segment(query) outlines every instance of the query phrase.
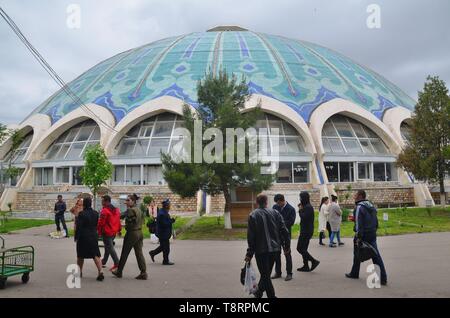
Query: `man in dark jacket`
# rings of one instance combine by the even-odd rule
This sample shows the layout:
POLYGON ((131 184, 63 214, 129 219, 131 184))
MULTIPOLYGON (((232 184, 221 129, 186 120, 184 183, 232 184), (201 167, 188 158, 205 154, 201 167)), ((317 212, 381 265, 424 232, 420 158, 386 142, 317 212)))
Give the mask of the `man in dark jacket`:
POLYGON ((65 231, 67 239, 69 236, 69 234, 65 221, 64 213, 66 212, 66 204, 63 200, 63 199, 62 195, 58 195, 57 198, 57 202, 56 202, 54 207, 55 217, 55 223, 57 228, 57 232, 61 231, 60 223, 62 223, 63 228, 65 231))
POLYGON ((299 213, 301 221, 300 224, 300 233, 298 241, 297 248, 298 252, 302 255, 303 261, 303 267, 297 269, 298 271, 303 272, 311 272, 318 266, 320 262, 312 257, 309 253, 308 250, 310 239, 312 238, 314 231, 314 210, 310 203, 310 197, 308 192, 304 191, 300 193, 300 206, 299 213), (309 265, 309 261, 311 261, 311 268, 309 265))
POLYGON ((260 279, 257 290, 254 294, 256 298, 261 298, 265 291, 268 298, 275 298, 275 291, 270 276, 276 259, 283 249, 285 254, 290 254, 290 245, 289 232, 286 227, 283 219, 280 213, 272 209, 267 209, 268 199, 266 195, 258 195, 256 200, 258 207, 249 215, 247 236, 248 246, 247 253, 245 259, 246 262, 250 262, 253 256, 255 255, 258 269, 260 273, 260 279))
POLYGON ((156 255, 162 252, 163 254, 163 265, 174 265, 174 263, 169 261, 170 245, 170 238, 172 235, 173 229, 172 225, 175 221, 175 218, 171 218, 169 213, 170 209, 170 201, 171 200, 167 199, 162 202, 162 209, 159 209, 157 213, 157 221, 156 235, 159 239, 159 247, 149 252, 151 258, 153 262, 156 255))
MULTIPOLYGON (((276 194, 274 198, 274 202, 276 203, 273 207, 273 209, 279 212, 282 216, 289 233, 289 240, 291 240, 291 229, 295 222, 296 214, 295 210, 285 199, 284 195, 280 194, 276 194)), ((288 281, 292 280, 292 257, 290 253, 285 254, 286 262, 286 270, 287 274, 285 280, 288 281)), ((272 279, 282 278, 281 259, 281 253, 279 253, 275 263, 275 274, 272 279)))
POLYGON ((376 241, 376 232, 378 228, 377 210, 376 209, 371 202, 366 199, 366 193, 363 189, 356 192, 354 197, 356 206, 353 213, 355 222, 354 229, 355 234, 354 241, 354 253, 353 264, 351 272, 344 275, 348 278, 359 279, 360 263, 357 253, 358 245, 361 240, 371 245, 376 250, 377 254, 376 256, 372 258, 373 264, 378 265, 381 275, 380 279, 381 285, 387 285, 387 276, 383 261, 379 252, 376 241))

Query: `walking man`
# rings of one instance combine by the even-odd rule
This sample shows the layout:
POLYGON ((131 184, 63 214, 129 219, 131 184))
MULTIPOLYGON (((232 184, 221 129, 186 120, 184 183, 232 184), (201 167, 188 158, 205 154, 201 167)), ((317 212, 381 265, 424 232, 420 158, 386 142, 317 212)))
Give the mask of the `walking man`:
POLYGON ((109 256, 111 256, 113 260, 113 265, 109 271, 112 271, 118 268, 119 260, 114 247, 114 240, 116 235, 120 230, 121 226, 120 221, 120 210, 112 205, 111 198, 108 194, 102 197, 102 205, 103 207, 101 211, 100 216, 97 227, 98 233, 103 240, 105 252, 102 261, 102 266, 106 267, 109 256))
POLYGON ((378 265, 381 274, 380 281, 381 285, 387 285, 387 275, 382 258, 379 252, 376 241, 376 232, 378 228, 377 210, 376 209, 371 202, 366 199, 366 193, 363 189, 356 192, 354 197, 356 206, 353 213, 355 222, 354 229, 355 234, 354 239, 354 250, 353 265, 350 273, 344 275, 348 278, 359 279, 360 263, 357 253, 359 241, 365 242, 371 245, 376 250, 377 254, 376 256, 372 258, 373 264, 378 265))
POLYGON ((254 255, 255 256, 258 269, 260 273, 260 279, 257 291, 253 294, 257 298, 261 298, 265 291, 268 298, 275 298, 275 291, 270 276, 276 259, 278 258, 282 248, 285 254, 290 254, 290 241, 289 232, 280 213, 272 209, 267 209, 268 201, 268 196, 260 194, 256 198, 258 208, 249 215, 247 235, 248 247, 245 260, 248 264, 254 255))
POLYGON ((163 265, 174 265, 174 263, 169 261, 170 245, 170 237, 172 236, 173 228, 172 226, 175 221, 175 218, 172 218, 169 213, 171 205, 170 206, 170 201, 171 200, 167 199, 162 202, 162 209, 159 209, 157 213, 157 224, 156 235, 159 239, 159 247, 149 252, 151 258, 153 262, 155 256, 162 252, 163 254, 163 265))
MULTIPOLYGON (((274 202, 276 203, 272 208, 280 213, 284 221, 289 233, 289 240, 291 240, 291 229, 295 222, 296 214, 295 210, 285 199, 284 195, 280 194, 276 194, 274 198, 274 202)), ((286 264, 286 271, 287 275, 286 276, 285 281, 289 281, 292 280, 292 257, 290 253, 285 254, 286 264)), ((282 278, 281 259, 281 252, 277 258, 275 262, 275 273, 272 277, 272 279, 282 278)))
POLYGON ((126 227, 126 233, 123 241, 123 245, 118 267, 117 270, 111 272, 117 277, 121 278, 128 256, 132 249, 134 250, 140 272, 140 274, 135 278, 139 280, 147 280, 146 265, 142 250, 143 246, 143 239, 142 226, 144 222, 144 218, 142 212, 136 207, 136 203, 139 199, 137 194, 128 195, 126 202, 127 212, 124 214, 126 227))
POLYGON ((300 193, 300 201, 301 207, 299 213, 301 219, 300 228, 300 235, 298 241, 297 248, 298 252, 302 255, 303 261, 303 267, 297 269, 298 271, 303 272, 311 272, 318 266, 320 262, 311 256, 308 251, 309 244, 314 232, 314 210, 310 203, 310 197, 308 192, 304 191, 300 193), (311 262, 311 267, 309 266, 309 262, 311 262))
POLYGON ((69 234, 65 221, 64 213, 66 212, 66 204, 63 200, 63 199, 62 195, 58 195, 57 198, 57 202, 56 202, 54 207, 55 217, 55 222, 57 229, 58 235, 61 231, 60 223, 62 223, 63 228, 65 231, 67 239, 69 236, 69 234))

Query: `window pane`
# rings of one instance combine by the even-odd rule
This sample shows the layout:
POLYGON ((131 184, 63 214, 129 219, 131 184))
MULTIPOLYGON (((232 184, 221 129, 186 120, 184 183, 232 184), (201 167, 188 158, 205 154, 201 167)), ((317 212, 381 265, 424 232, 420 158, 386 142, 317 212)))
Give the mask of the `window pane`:
POLYGON ((57 168, 57 183, 69 183, 69 168, 57 168))
POLYGON ((141 176, 140 175, 140 170, 141 172, 140 166, 127 166, 126 169, 126 182, 127 184, 140 185, 141 176))
POLYGON ((292 163, 285 163, 281 162, 280 164, 279 162, 279 168, 277 174, 277 183, 292 183, 292 163))
POLYGON ((81 155, 81 158, 84 158, 84 154, 88 148, 89 148, 98 144, 100 143, 98 141, 94 141, 92 142, 88 142, 81 155))
POLYGON ((328 141, 333 153, 343 153, 344 151, 343 147, 340 140, 335 138, 328 138, 328 141))
POLYGON ((340 182, 353 182, 353 163, 341 162, 339 163, 340 177, 340 182))
POLYGON ((144 133, 143 131, 143 136, 146 137, 150 137, 152 132, 153 126, 154 125, 146 125, 145 127, 146 129, 144 133))
POLYGON ((46 157, 47 159, 51 159, 55 158, 56 155, 59 150, 60 150, 61 146, 59 145, 53 145, 50 149, 46 157))
POLYGON ((377 153, 387 153, 387 150, 383 142, 379 139, 371 139, 371 143, 377 153))
POLYGON ((270 153, 272 154, 270 155, 275 155, 277 151, 278 153, 279 154, 286 154, 288 151, 286 147, 284 135, 279 137, 270 137, 272 148, 270 153))
POLYGON ((370 179, 370 163, 358 163, 358 179, 365 180, 370 179))
POLYGON ((82 169, 82 167, 73 167, 72 170, 73 171, 72 182, 73 185, 82 185, 82 177, 81 179, 80 173, 82 169))
POLYGON ((42 169, 40 168, 35 168, 34 171, 35 172, 34 176, 35 180, 34 184, 37 186, 43 185, 42 184, 42 169))
POLYGON ((299 137, 286 137, 286 141, 287 151, 290 153, 296 153, 303 152, 304 150, 300 140, 299 137))
POLYGON ((326 138, 322 138, 323 146, 325 153, 329 153, 333 151, 332 150, 328 142, 328 139, 326 138))
POLYGON ((282 124, 280 120, 271 120, 269 121, 270 133, 272 135, 283 135, 282 124))
POLYGON ((98 140, 99 142, 100 138, 100 131, 99 127, 95 127, 94 131, 91 137, 90 138, 91 142, 93 140, 98 140))
POLYGON ((159 157, 161 152, 167 152, 169 143, 169 139, 167 138, 163 138, 165 139, 152 139, 149 150, 148 155, 154 157, 159 157))
POLYGON ((160 166, 144 166, 144 184, 164 184, 163 176, 162 171, 162 167, 160 166))
POLYGON ((283 122, 283 127, 285 135, 295 136, 299 134, 298 133, 293 126, 286 122, 283 122))
POLYGON ((375 163, 373 164, 374 174, 374 181, 386 181, 385 168, 385 164, 383 163, 375 163))
POLYGON ((323 135, 325 136, 332 137, 336 137, 338 136, 335 129, 332 124, 331 122, 326 122, 323 129, 323 135))
POLYGON ((87 141, 92 132, 93 128, 94 127, 82 127, 78 136, 77 135, 76 141, 87 141))
POLYGON ((324 164, 327 175, 329 182, 339 182, 338 173, 338 163, 336 162, 325 162, 324 164))
POLYGON ((53 168, 44 168, 43 171, 43 181, 42 185, 46 186, 47 185, 53 185, 53 168))
POLYGON ((85 144, 86 143, 74 143, 68 153, 66 159, 69 160, 80 159, 80 156, 85 144))
POLYGON ((166 112, 166 113, 159 114, 157 120, 160 121, 174 121, 175 117, 175 114, 166 112))
POLYGON ((61 148, 60 152, 56 155, 55 159, 64 159, 68 150, 69 150, 70 146, 70 144, 63 144, 61 147, 61 148))
POLYGON ((260 119, 256 121, 255 128, 266 128, 267 130, 267 122, 265 118, 264 119, 260 119))
POLYGON ((333 122, 339 135, 342 137, 354 137, 353 133, 346 119, 344 118, 339 117, 337 118, 333 118, 333 122))
POLYGON ((62 143, 66 141, 67 139, 67 142, 72 142, 75 137, 78 131, 78 129, 77 128, 73 128, 71 129, 60 136, 56 142, 57 143, 62 143))
POLYGON ((293 163, 294 181, 294 183, 307 183, 308 181, 308 163, 293 163))
POLYGON ((138 137, 139 131, 140 131, 140 127, 139 125, 134 127, 126 134, 129 137, 138 137))
POLYGON ((158 122, 156 123, 154 130, 153 137, 167 137, 171 135, 171 133, 173 126, 173 122, 164 123, 158 122))
POLYGON ((387 175, 386 174, 387 180, 385 181, 398 181, 398 177, 396 168, 394 163, 386 163, 386 167, 387 175))
POLYGON ((124 166, 116 166, 114 167, 113 180, 113 184, 119 185, 124 183, 125 179, 124 172, 125 174, 125 170, 124 166))
POLYGON ((359 123, 352 123, 351 125, 357 136, 357 137, 362 138, 367 138, 366 134, 365 134, 364 130, 359 123))
POLYGON ((131 156, 133 153, 136 142, 136 140, 123 140, 118 153, 120 154, 118 155, 124 155, 131 156))
POLYGON ((355 139, 344 139, 343 142, 348 153, 362 153, 362 150, 358 143, 359 142, 355 139))
POLYGON ((136 156, 145 156, 147 151, 148 143, 149 145, 149 141, 148 139, 146 140, 138 140, 136 146, 135 150, 133 155, 136 156))
POLYGON ((374 151, 369 140, 367 139, 360 139, 361 146, 363 147, 364 153, 374 153, 374 151))
POLYGON ((365 126, 364 125, 364 129, 369 138, 379 138, 377 134, 376 134, 369 128, 365 126))

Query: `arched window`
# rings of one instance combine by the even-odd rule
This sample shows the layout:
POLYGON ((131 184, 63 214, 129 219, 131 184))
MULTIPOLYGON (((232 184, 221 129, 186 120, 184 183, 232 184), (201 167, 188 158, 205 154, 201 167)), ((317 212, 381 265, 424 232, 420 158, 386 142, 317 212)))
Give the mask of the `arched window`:
POLYGON ((85 151, 88 146, 99 144, 100 140, 100 130, 97 124, 92 120, 88 120, 77 125, 71 128, 61 135, 49 148, 45 156, 45 160, 82 160, 85 151))
MULTIPOLYGON (((12 164, 18 164, 22 163, 25 156, 29 148, 33 138, 33 132, 29 132, 24 138, 22 142, 15 152, 12 159, 12 164)), ((4 160, 4 162, 8 162, 11 158, 11 152, 9 152, 6 156, 4 160)))
POLYGON ((340 153, 363 154, 387 154, 388 150, 386 146, 380 138, 370 129, 364 125, 350 118, 340 115, 335 115, 326 121, 323 128, 322 137, 323 146, 326 153, 340 153))
POLYGON ((146 119, 135 126, 131 130, 126 133, 126 137, 122 138, 118 146, 117 156, 144 157, 160 157, 160 152, 167 153, 174 141, 178 141, 179 137, 173 135, 173 130, 181 126, 182 124, 182 119, 177 115, 170 113, 163 113, 156 116, 146 119))

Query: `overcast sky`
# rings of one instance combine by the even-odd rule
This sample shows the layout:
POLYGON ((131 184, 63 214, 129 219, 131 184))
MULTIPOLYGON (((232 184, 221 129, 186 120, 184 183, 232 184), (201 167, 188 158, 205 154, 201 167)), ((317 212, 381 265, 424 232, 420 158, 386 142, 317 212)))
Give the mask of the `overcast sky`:
MULTIPOLYGON (((45 0, 0 0, 0 6, 12 17, 23 32, 65 81, 69 81, 97 63, 119 52, 166 37, 205 30, 218 25, 238 25, 252 30, 310 41, 336 50, 378 72, 396 84, 415 99, 428 74, 438 75, 450 86, 450 1, 446 0, 390 0, 386 1, 372 0, 317 0, 311 1, 289 0, 154 0, 91 0, 87 1, 45 0), (381 10, 381 29, 369 29, 366 25, 368 4, 377 3, 381 10), (71 4, 78 4, 81 9, 81 29, 72 29, 67 26, 67 7, 71 4)), ((58 88, 14 35, 4 21, 0 18, 0 123, 18 123, 58 88)))

